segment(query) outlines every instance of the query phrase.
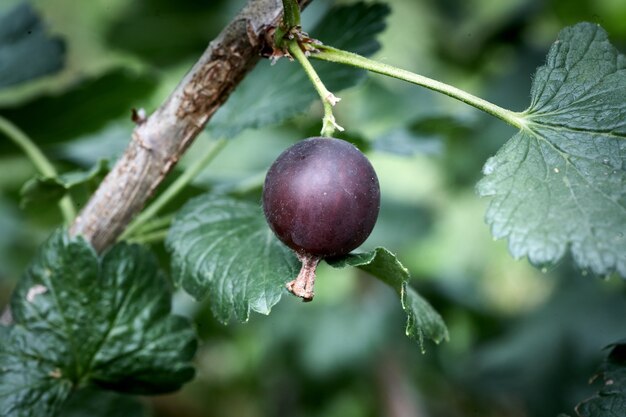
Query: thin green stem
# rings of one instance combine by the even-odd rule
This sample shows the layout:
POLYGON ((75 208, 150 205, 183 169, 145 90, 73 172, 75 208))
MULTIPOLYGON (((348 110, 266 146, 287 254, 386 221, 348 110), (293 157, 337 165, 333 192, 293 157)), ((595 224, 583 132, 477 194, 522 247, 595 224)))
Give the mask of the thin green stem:
POLYGON ((300 17, 300 9, 297 0, 282 0, 283 6, 283 22, 285 26, 289 29, 298 26, 300 26, 301 22, 300 17))
POLYGON ((168 228, 163 230, 159 230, 144 234, 140 234, 129 238, 128 241, 134 243, 144 244, 160 242, 166 239, 168 232, 168 228))
POLYGON ((127 239, 142 228, 149 221, 184 188, 211 162, 224 147, 227 142, 225 139, 220 139, 211 142, 206 148, 203 155, 189 167, 150 205, 129 225, 120 237, 120 240, 127 239))
POLYGON ((332 109, 335 104, 341 100, 330 92, 326 88, 305 54, 300 48, 298 42, 294 40, 288 43, 288 49, 292 56, 300 63, 319 95, 322 101, 324 109, 323 125, 321 135, 325 137, 332 137, 335 131, 336 130, 343 131, 344 129, 336 123, 332 109))
POLYGON ((282 50, 285 46, 285 41, 290 38, 293 38, 293 30, 300 28, 300 9, 297 0, 282 0, 283 6, 283 18, 281 23, 276 28, 274 35, 274 41, 275 47, 282 50))
POLYGON ((472 106, 499 118, 508 123, 516 127, 520 128, 524 127, 525 121, 521 114, 503 108, 481 98, 475 96, 465 91, 433 79, 372 60, 359 55, 327 46, 321 45, 315 46, 321 51, 311 55, 311 57, 322 60, 353 66, 402 80, 425 87, 434 91, 442 93, 472 106))
POLYGON ((167 228, 172 222, 175 214, 169 214, 167 215, 157 217, 159 218, 154 218, 148 221, 141 226, 135 233, 137 235, 145 234, 160 229, 167 228))
POLYGON ((265 180, 266 174, 265 172, 260 172, 256 174, 241 181, 229 190, 229 193, 237 195, 244 195, 253 191, 258 190, 262 188, 265 180))
MULTIPOLYGON (((55 177, 58 175, 56 170, 52 164, 31 139, 20 129, 10 121, 0 115, 0 132, 4 133, 7 137, 15 143, 27 156, 42 176, 49 177, 55 177)), ((75 206, 70 196, 66 195, 58 202, 64 219, 67 224, 71 223, 76 215, 76 211, 75 206)))

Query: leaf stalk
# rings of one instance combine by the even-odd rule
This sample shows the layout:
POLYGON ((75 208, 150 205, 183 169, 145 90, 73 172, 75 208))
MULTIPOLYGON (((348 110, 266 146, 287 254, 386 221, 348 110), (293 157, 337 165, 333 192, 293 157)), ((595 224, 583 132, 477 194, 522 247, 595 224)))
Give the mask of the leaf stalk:
POLYGON ((319 52, 312 53, 311 57, 316 59, 353 66, 398 79, 412 83, 449 96, 499 118, 504 121, 518 128, 523 128, 525 124, 524 116, 520 113, 505 109, 485 100, 458 88, 430 78, 417 74, 349 52, 328 46, 322 45, 315 45, 319 52))

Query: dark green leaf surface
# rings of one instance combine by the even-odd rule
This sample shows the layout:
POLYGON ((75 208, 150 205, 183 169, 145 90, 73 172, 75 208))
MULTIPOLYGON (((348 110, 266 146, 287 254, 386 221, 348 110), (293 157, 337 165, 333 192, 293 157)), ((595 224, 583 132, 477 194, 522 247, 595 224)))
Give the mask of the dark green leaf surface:
POLYGON ((208 297, 213 312, 218 321, 227 322, 232 317, 240 321, 247 321, 251 310, 267 315, 285 290, 285 283, 298 275, 299 263, 294 254, 275 237, 266 222, 260 205, 208 194, 197 197, 186 204, 172 224, 166 243, 172 255, 172 271, 175 281, 197 300, 208 297))
POLYGON ((600 372, 600 376, 603 382, 603 386, 596 395, 580 404, 576 408, 576 413, 578 417, 622 417, 626 415, 626 339, 614 345, 600 372))
POLYGON ((216 0, 206 1, 186 0, 173 2, 168 0, 134 0, 125 13, 114 19, 106 31, 106 41, 116 50, 123 50, 141 58, 144 63, 163 69, 187 60, 196 60, 199 53, 205 48, 208 41, 216 37, 225 24, 224 19, 230 16, 246 3, 239 0, 216 0))
POLYGON ((60 199, 72 189, 82 185, 96 185, 104 176, 108 171, 108 164, 105 160, 101 160, 93 167, 88 171, 78 171, 68 172, 55 177, 45 177, 39 176, 28 181, 22 188, 20 193, 22 198, 21 203, 22 206, 35 202, 54 202, 60 199))
POLYGON ((350 255, 334 260, 327 260, 330 265, 337 268, 343 268, 349 266, 357 267, 376 277, 390 286, 399 294, 403 308, 407 316, 406 335, 420 344, 420 348, 424 351, 424 338, 430 339, 437 343, 448 339, 448 331, 441 317, 426 300, 425 300, 412 288, 407 284, 410 277, 408 270, 400 263, 396 256, 384 248, 378 248, 370 252, 350 255))
POLYGON ((83 389, 73 393, 63 407, 60 415, 63 417, 146 417, 147 413, 139 401, 131 396, 118 394, 113 392, 103 391, 95 389, 83 389))
MULTIPOLYGON (((248 128, 261 127, 269 124, 278 123, 290 117, 305 111, 318 96, 302 68, 295 62, 290 62, 287 58, 279 60, 273 67, 268 61, 261 62, 253 72, 246 77, 229 99, 219 110, 208 125, 209 130, 217 137, 231 137, 248 128)), ((384 19, 390 11, 387 6, 376 3, 367 4, 360 2, 355 4, 334 7, 319 21, 323 22, 310 33, 312 37, 323 42, 329 42, 335 47, 368 56, 380 49, 375 37, 385 29, 384 19)), ((314 62, 314 65, 320 77, 330 91, 335 92, 355 85, 364 77, 365 71, 335 64, 314 62)))
POLYGON ((516 257, 526 256, 535 264, 553 263, 561 259, 569 247, 578 266, 602 275, 615 271, 626 278, 626 59, 608 41, 606 32, 596 24, 582 23, 563 30, 550 50, 546 64, 537 71, 531 91, 532 103, 524 115, 524 126, 484 167, 485 176, 478 184, 479 194, 493 197, 486 214, 486 219, 495 238, 508 238, 510 251, 516 257))
POLYGON ((5 416, 18 417, 42 417, 55 416, 70 394, 73 384, 67 379, 58 377, 58 364, 64 360, 62 356, 68 352, 63 348, 51 353, 50 346, 56 343, 56 337, 44 333, 40 337, 20 325, 15 325, 7 331, 0 344, 0 408, 5 416))
MULTIPOLYGON (((63 93, 45 95, 18 106, 3 107, 1 111, 4 116, 22 129, 39 144, 50 144, 65 141, 96 132, 103 128, 112 120, 123 118, 130 119, 132 107, 137 108, 144 104, 147 96, 153 92, 157 85, 157 78, 154 73, 147 71, 133 71, 126 68, 114 68, 102 75, 83 79, 63 93), (33 115, 37 115, 37 122, 33 123, 33 115)), ((6 146, 0 142, 0 151, 6 146)))
MULTIPOLYGON (((549 297, 534 309, 515 318, 513 323, 497 336, 476 347, 475 354, 465 359, 465 364, 457 364, 469 379, 467 384, 479 391, 492 393, 493 398, 513 393, 525 407, 525 415, 541 417, 556 416, 560 411, 572 409, 577 402, 593 395, 594 388, 585 386, 604 355, 600 350, 624 333, 624 318, 626 314, 626 305, 620 286, 612 288, 589 279, 566 262, 559 269, 556 284, 549 297)), ((554 274, 547 274, 543 279, 557 278, 554 274)))
POLYGON ((51 37, 47 34, 43 23, 29 3, 23 3, 5 13, 0 15, 0 89, 53 73, 61 69, 64 62, 65 48, 64 44, 60 39, 51 37))
POLYGON ((193 377, 194 371, 189 362, 195 350, 195 333, 187 319, 170 314, 170 295, 156 260, 147 249, 136 245, 117 244, 100 259, 87 242, 80 238, 71 239, 61 232, 56 232, 44 245, 16 289, 11 304, 14 323, 0 347, 0 410, 17 415, 52 416, 67 397, 72 388, 90 384, 117 391, 135 393, 158 393, 174 390, 193 377))

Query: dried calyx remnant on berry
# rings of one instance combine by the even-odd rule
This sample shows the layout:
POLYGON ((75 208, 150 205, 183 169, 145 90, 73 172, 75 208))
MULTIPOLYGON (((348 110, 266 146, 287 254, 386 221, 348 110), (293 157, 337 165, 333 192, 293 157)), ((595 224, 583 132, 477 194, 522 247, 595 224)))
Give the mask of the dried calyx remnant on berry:
POLYGON ((315 269, 323 258, 345 255, 362 244, 370 234, 376 222, 380 204, 380 189, 376 174, 368 159, 353 145, 341 139, 314 137, 299 142, 284 151, 271 166, 266 177, 263 190, 263 205, 265 216, 271 228, 280 240, 295 251, 303 266, 297 278, 286 285, 289 291, 307 301, 313 300, 314 292, 315 269))

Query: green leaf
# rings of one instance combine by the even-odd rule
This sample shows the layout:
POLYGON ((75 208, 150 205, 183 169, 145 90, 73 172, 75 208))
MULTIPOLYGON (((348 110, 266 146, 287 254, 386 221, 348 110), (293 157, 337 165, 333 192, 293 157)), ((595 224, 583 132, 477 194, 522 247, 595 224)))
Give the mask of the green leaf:
POLYGON ((30 4, 22 3, 16 7, 0 14, 0 89, 27 81, 59 71, 63 67, 65 55, 65 45, 59 38, 51 37, 47 34, 43 23, 30 4))
POLYGON ((183 207, 172 224, 165 244, 172 255, 172 272, 174 279, 187 292, 198 300, 208 297, 213 313, 218 320, 225 323, 232 317, 239 321, 247 321, 251 310, 267 315, 285 290, 285 283, 297 275, 300 266, 294 254, 275 237, 266 222, 260 205, 207 194, 193 199, 183 207))
POLYGON ((21 205, 24 206, 34 202, 56 202, 73 189, 82 186, 94 186, 100 182, 108 171, 108 163, 104 160, 99 160, 97 164, 88 171, 74 171, 65 173, 55 177, 47 177, 39 176, 30 180, 25 183, 20 192, 21 196, 21 205))
POLYGON ((603 387, 599 390, 597 394, 579 404, 576 408, 576 415, 579 417, 621 417, 626 415, 626 340, 623 340, 612 346, 611 351, 600 371, 599 375, 603 382, 603 387))
POLYGON ((107 160, 112 162, 117 160, 120 155, 122 155, 127 146, 135 124, 129 119, 112 121, 103 128, 94 133, 77 137, 70 142, 62 144, 54 149, 55 154, 62 159, 71 161, 82 166, 87 166, 95 164, 102 159, 107 160))
POLYGON ((407 315, 406 335, 419 343, 420 347, 424 353, 424 338, 430 339, 437 343, 448 339, 448 331, 441 317, 426 300, 421 297, 415 290, 408 285, 410 277, 408 270, 403 266, 393 253, 384 248, 378 248, 370 252, 350 255, 337 259, 326 261, 335 268, 343 268, 349 266, 357 267, 381 280, 393 288, 400 296, 402 307, 407 315))
MULTIPOLYGON (((297 114, 305 112, 318 96, 302 68, 295 62, 291 62, 287 59, 281 59, 273 66, 267 61, 260 63, 254 71, 245 78, 228 100, 218 111, 209 123, 208 128, 215 137, 232 137, 248 128, 256 128, 280 122, 297 114)), ((390 9, 384 4, 359 2, 354 4, 334 7, 320 20, 320 24, 310 33, 312 37, 323 42, 332 42, 333 46, 367 56, 377 51, 380 47, 375 37, 385 29, 384 20, 390 9)), ((365 77, 365 71, 345 66, 323 62, 314 64, 321 79, 330 91, 335 92, 355 85, 365 77)))
POLYGON ((44 334, 40 337, 18 325, 6 330, 0 345, 0 408, 5 414, 14 417, 36 417, 55 416, 71 392, 72 383, 65 379, 57 378, 58 370, 56 361, 47 359, 50 353, 47 347, 54 342, 48 334, 44 334))
MULTIPOLYGON (((136 71, 120 67, 111 69, 105 74, 83 79, 64 92, 42 96, 17 106, 5 107, 0 103, 1 114, 21 128, 40 145, 57 143, 99 131, 111 121, 126 118, 130 120, 131 108, 140 106, 158 85, 156 75, 148 71, 136 71), (37 123, 33 123, 33 115, 37 115, 37 123)), ((14 149, 0 142, 0 152, 5 149, 12 151, 14 149)))
POLYGON ((174 390, 193 377, 194 371, 189 362, 194 353, 196 343, 194 331, 188 319, 170 314, 170 295, 156 259, 148 250, 138 245, 117 244, 100 258, 83 238, 70 238, 59 230, 46 242, 14 292, 11 305, 14 323, 0 345, 0 410, 20 416, 54 416, 74 388, 91 385, 122 392, 149 394, 174 390))
POLYGON ((483 196, 494 196, 485 216, 495 238, 508 238, 510 252, 517 258, 526 256, 535 264, 556 263, 570 249, 577 264, 603 276, 615 270, 626 279, 626 59, 608 41, 606 31, 591 23, 581 23, 563 30, 549 52, 546 65, 538 69, 532 86, 530 107, 524 112, 522 129, 493 157, 488 160, 483 169, 485 176, 478 184, 478 193, 483 196))
POLYGON ((83 389, 73 393, 63 407, 60 414, 64 417, 117 417, 121 416, 128 417, 146 417, 147 413, 141 403, 135 397, 94 389, 83 389))
POLYGON ((235 2, 231 0, 216 0, 200 2, 192 1, 175 2, 147 0, 135 1, 122 13, 112 19, 111 24, 106 26, 105 37, 108 44, 115 50, 121 50, 138 57, 145 63, 158 68, 168 68, 180 63, 196 61, 199 52, 206 48, 207 41, 216 37, 224 25, 226 16, 230 15, 243 5, 242 1, 235 2))
MULTIPOLYGON (((171 226, 166 243, 168 249, 172 254, 172 271, 175 281, 197 300, 208 297, 213 313, 218 320, 226 322, 232 317, 240 321, 248 321, 250 309, 267 315, 284 292, 285 283, 297 275, 300 266, 294 254, 276 238, 267 225, 260 206, 252 203, 206 194, 191 200, 181 211, 171 226)), ((407 315, 407 335, 422 345, 425 337, 438 342, 448 338, 447 329, 438 313, 414 290, 407 283, 410 274, 395 257, 383 247, 371 252, 328 261, 334 267, 356 266, 374 275, 395 289, 401 297, 402 305, 407 315)))

